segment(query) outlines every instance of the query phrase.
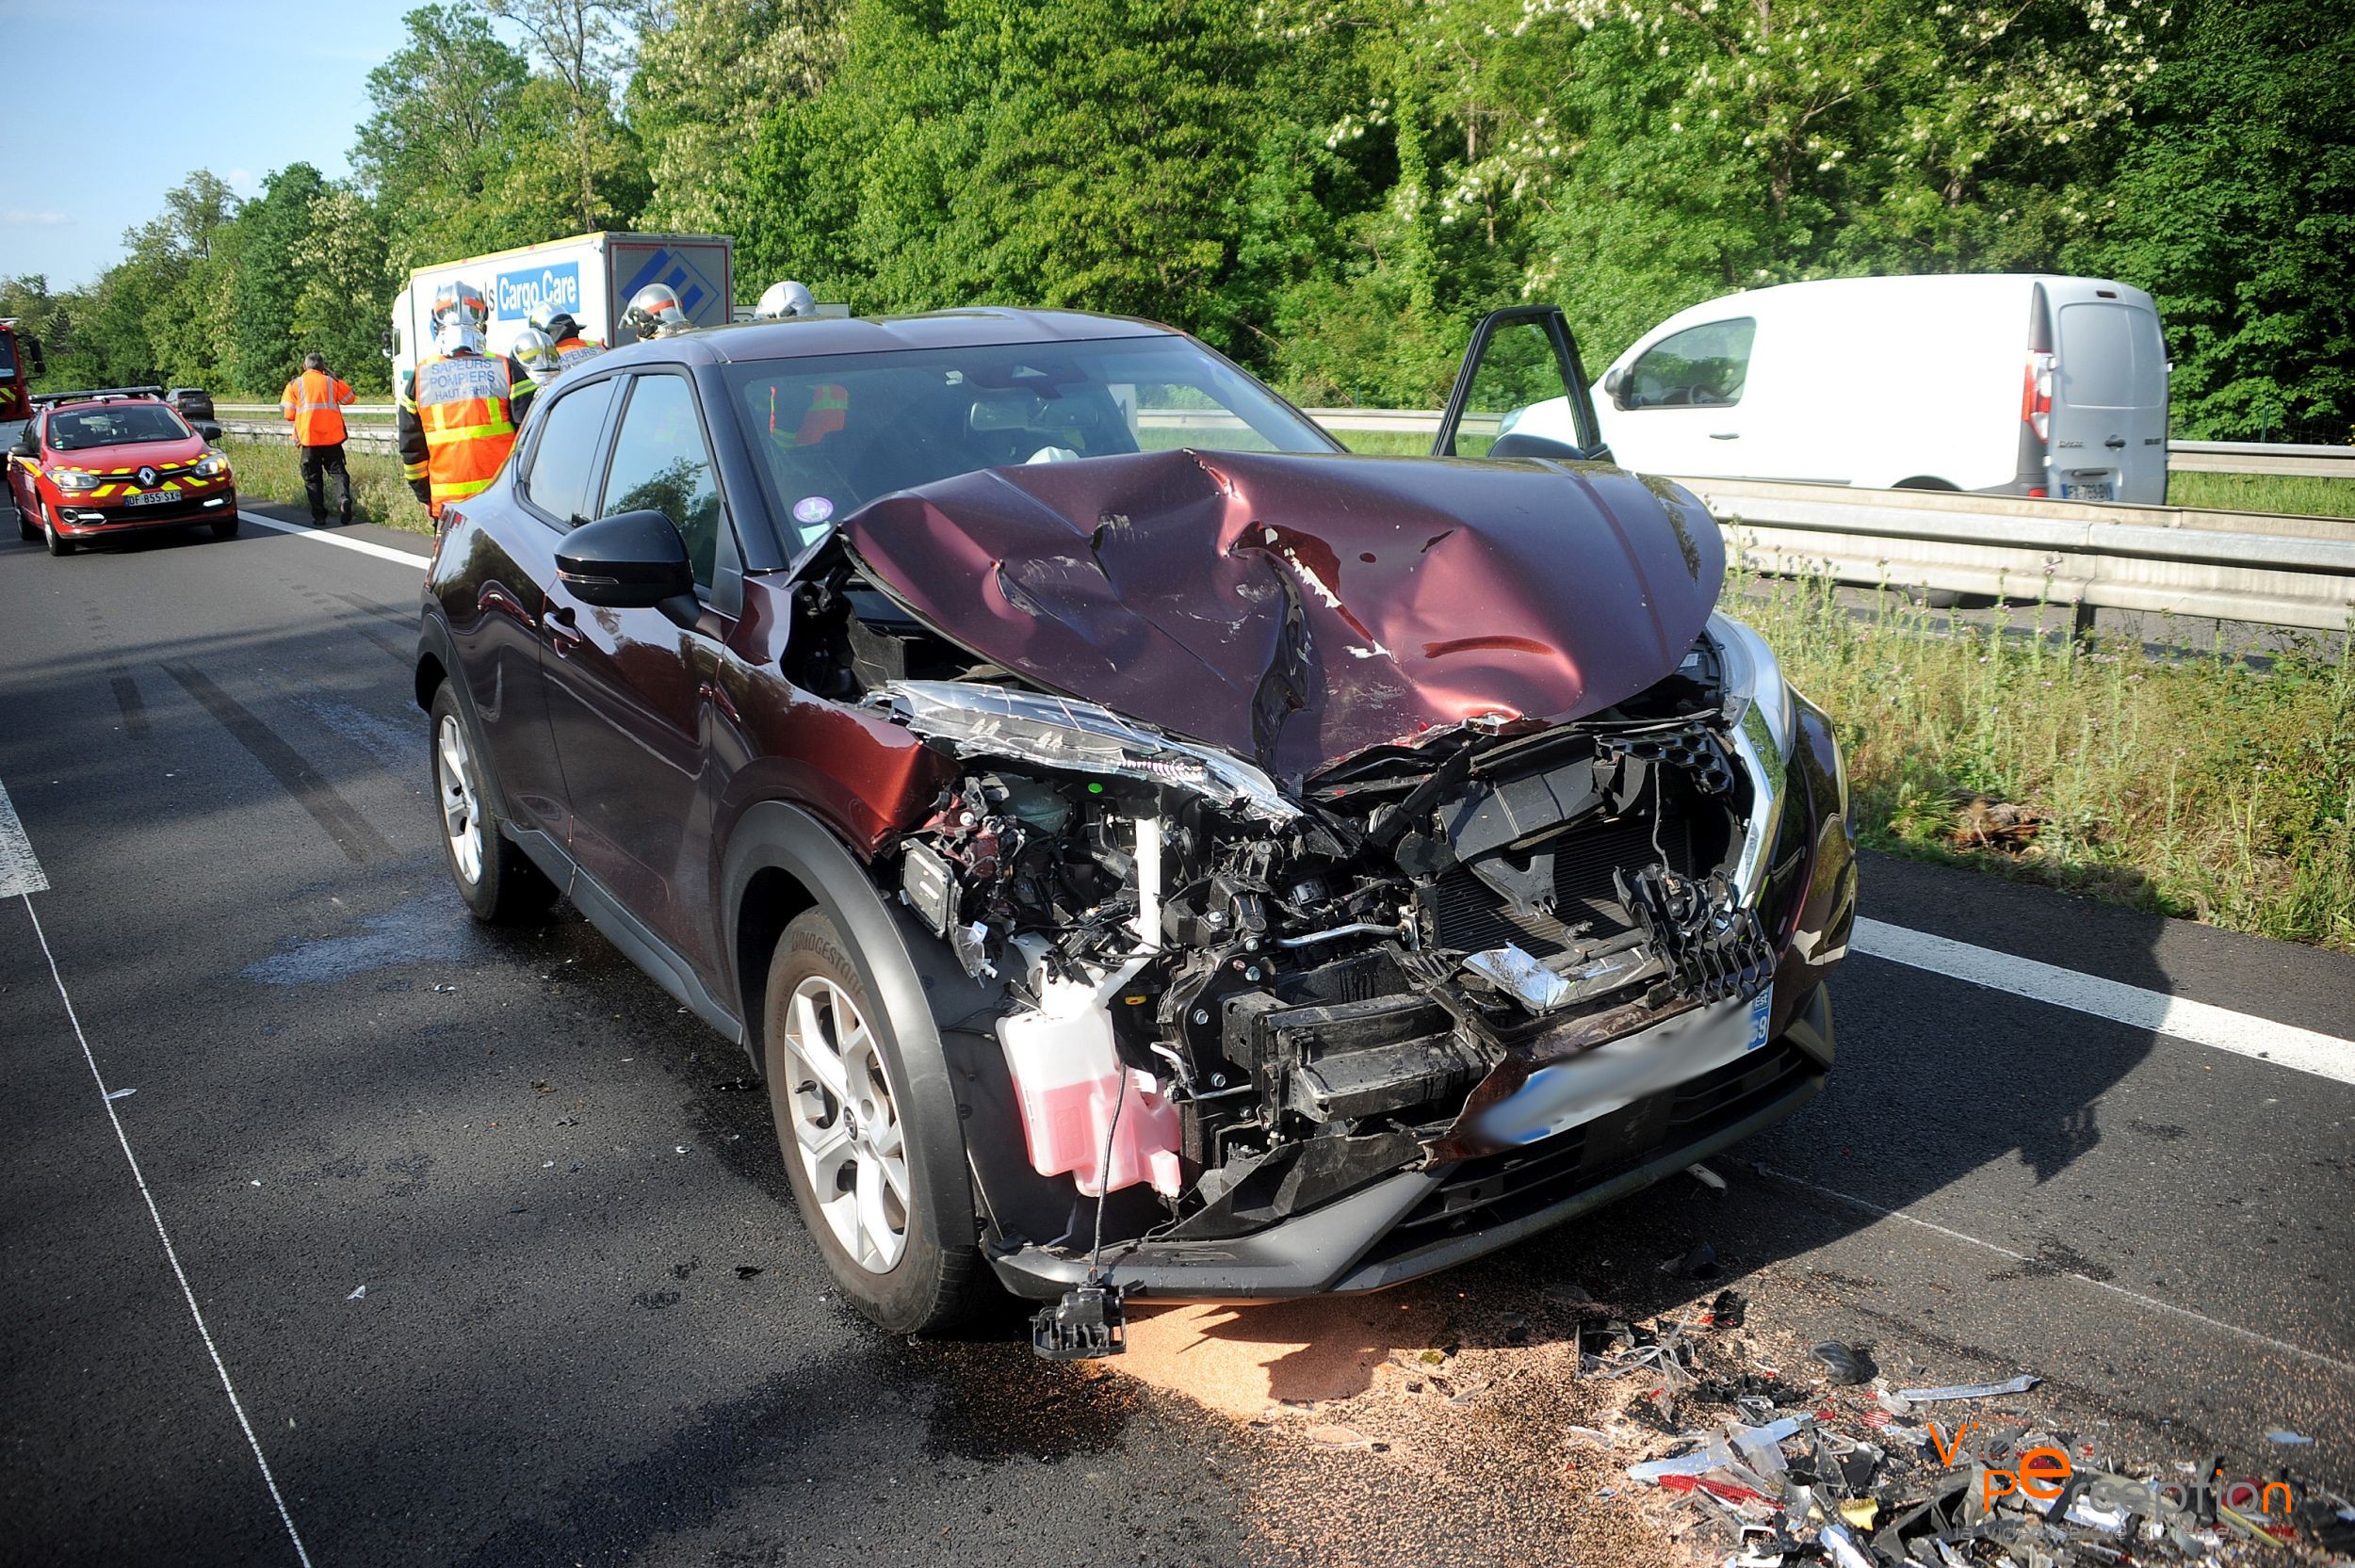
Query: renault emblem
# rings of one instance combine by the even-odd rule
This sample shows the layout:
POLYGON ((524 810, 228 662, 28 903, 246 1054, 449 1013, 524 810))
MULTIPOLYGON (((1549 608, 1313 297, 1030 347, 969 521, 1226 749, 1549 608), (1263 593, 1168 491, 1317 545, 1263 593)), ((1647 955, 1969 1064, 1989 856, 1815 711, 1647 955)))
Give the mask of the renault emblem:
POLYGON ((138 470, 135 477, 141 488, 154 488, 158 482, 159 477, 155 469, 151 466, 143 466, 138 470))

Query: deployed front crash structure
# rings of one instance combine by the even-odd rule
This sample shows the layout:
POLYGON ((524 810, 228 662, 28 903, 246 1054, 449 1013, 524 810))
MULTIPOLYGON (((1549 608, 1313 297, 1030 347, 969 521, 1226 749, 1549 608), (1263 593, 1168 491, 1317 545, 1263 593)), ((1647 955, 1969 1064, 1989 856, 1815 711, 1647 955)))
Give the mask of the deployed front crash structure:
POLYGON ((933 745, 941 788, 871 865, 879 885, 954 963, 932 999, 960 1089, 990 1259, 1017 1292, 1053 1298, 1099 1270, 1116 1290, 1167 1297, 1268 1296, 1378 1287, 1492 1248, 1644 1185, 1787 1115, 1819 1088, 1832 1053, 1823 978, 1844 952, 1855 893, 1844 786, 1830 733, 1752 632, 1714 613, 1724 553, 1714 522, 1682 491, 1603 467, 1173 452, 973 474, 885 498, 853 516, 803 575, 797 682, 858 701, 933 745))

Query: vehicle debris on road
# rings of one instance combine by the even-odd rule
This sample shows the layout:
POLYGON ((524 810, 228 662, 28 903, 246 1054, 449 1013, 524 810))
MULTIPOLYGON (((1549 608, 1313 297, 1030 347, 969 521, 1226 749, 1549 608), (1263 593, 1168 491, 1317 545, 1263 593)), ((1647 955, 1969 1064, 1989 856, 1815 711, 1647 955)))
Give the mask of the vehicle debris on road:
MULTIPOLYGON (((1809 1347, 1826 1382, 1810 1391, 1753 1359, 1746 1370, 1729 1367, 1713 1331, 1742 1320, 1738 1296, 1728 1313, 1724 1293, 1702 1316, 1641 1324, 1607 1320, 1581 1331, 1582 1369, 1591 1375, 1651 1382, 1627 1407, 1633 1423, 1613 1429, 1569 1428, 1572 1443, 1666 1450, 1630 1458, 1628 1479, 1650 1486, 1681 1514, 1670 1532, 1702 1545, 1721 1537, 1726 1568, 2065 1568, 2079 1564, 2355 1562, 2355 1508, 2277 1463, 2247 1475, 2221 1454, 2168 1471, 2127 1463, 2100 1441, 1999 1404, 1909 1418, 1915 1404, 1994 1400, 2027 1393, 2042 1381, 2034 1374, 1975 1383, 1889 1390, 1860 1349, 1833 1340, 1809 1347)), ((2299 1434, 2277 1430, 2267 1438, 2296 1444, 2299 1434)))

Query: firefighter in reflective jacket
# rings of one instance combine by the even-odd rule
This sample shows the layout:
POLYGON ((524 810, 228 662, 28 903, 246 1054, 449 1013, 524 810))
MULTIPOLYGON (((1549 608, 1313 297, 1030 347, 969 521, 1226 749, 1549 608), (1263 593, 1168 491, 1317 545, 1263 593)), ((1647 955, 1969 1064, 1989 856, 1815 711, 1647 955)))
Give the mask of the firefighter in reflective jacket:
POLYGON ((466 283, 445 284, 436 296, 432 312, 435 355, 421 360, 400 386, 398 400, 398 435, 405 476, 436 522, 448 503, 465 500, 487 488, 506 461, 535 385, 523 366, 511 357, 484 355, 484 328, 489 314, 480 293, 466 283))
POLYGON ((352 387, 328 373, 323 356, 316 351, 305 355, 303 370, 282 392, 282 413, 294 427, 294 440, 300 451, 300 466, 313 525, 323 525, 326 515, 326 478, 332 475, 337 485, 339 523, 347 525, 352 521, 353 498, 344 448, 348 433, 341 409, 355 400, 352 387))
POLYGON ((533 311, 528 319, 529 327, 546 334, 553 346, 560 369, 568 369, 604 351, 604 345, 592 338, 583 336, 575 318, 568 311, 542 307, 533 311))

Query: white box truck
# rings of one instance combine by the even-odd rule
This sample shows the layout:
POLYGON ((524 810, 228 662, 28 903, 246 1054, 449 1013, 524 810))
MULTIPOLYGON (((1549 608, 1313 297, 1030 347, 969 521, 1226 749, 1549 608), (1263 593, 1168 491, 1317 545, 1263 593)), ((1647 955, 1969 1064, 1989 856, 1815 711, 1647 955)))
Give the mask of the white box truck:
POLYGON ((1676 314, 1642 336, 1604 372, 1593 390, 1601 433, 1623 467, 1668 476, 1787 479, 1884 488, 1929 488, 2159 505, 2166 499, 2169 367, 2154 302, 2146 292, 2110 280, 2048 275, 1928 275, 1806 282, 1736 293, 1676 314))
POLYGON ((725 325, 733 315, 734 289, 732 241, 728 236, 599 233, 417 268, 393 300, 392 324, 384 348, 394 363, 396 385, 431 348, 430 310, 437 286, 461 279, 479 290, 489 308, 488 350, 508 353, 535 308, 544 302, 560 305, 574 315, 583 333, 611 347, 636 339, 620 322, 629 300, 642 287, 658 282, 674 289, 690 319, 699 326, 725 325))

